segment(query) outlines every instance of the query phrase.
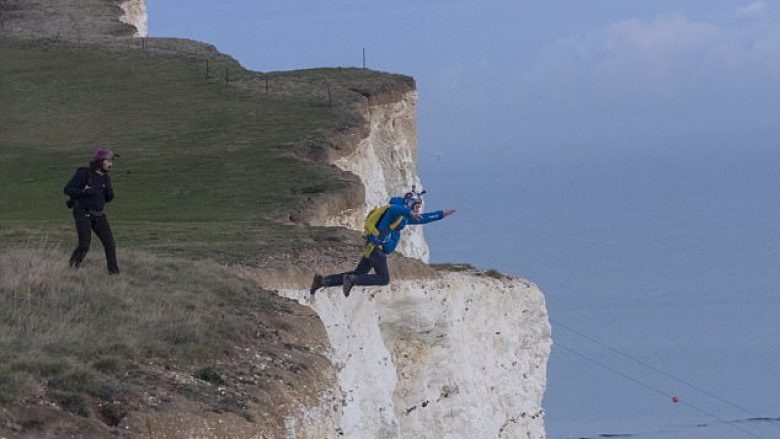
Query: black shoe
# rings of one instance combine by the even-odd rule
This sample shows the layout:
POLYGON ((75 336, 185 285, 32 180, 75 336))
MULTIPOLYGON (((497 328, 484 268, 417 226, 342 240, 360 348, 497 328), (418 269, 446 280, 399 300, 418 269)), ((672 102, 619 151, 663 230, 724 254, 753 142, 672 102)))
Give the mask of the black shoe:
POLYGON ((343 278, 343 292, 345 297, 349 297, 351 289, 356 283, 356 279, 355 275, 350 274, 346 274, 343 278))
POLYGON ((115 269, 113 270, 109 270, 109 275, 118 275, 120 273, 119 269, 115 269))
POLYGON ((316 291, 324 286, 323 281, 323 277, 319 274, 315 274, 310 288, 310 296, 314 296, 316 291))

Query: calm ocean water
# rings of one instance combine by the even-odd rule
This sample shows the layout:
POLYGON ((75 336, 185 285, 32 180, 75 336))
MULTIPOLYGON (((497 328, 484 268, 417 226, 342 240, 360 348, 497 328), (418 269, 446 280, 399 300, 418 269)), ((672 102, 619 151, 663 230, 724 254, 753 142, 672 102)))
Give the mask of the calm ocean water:
POLYGON ((448 220, 425 227, 433 262, 466 262, 531 279, 544 291, 552 323, 554 344, 548 370, 548 386, 544 402, 548 439, 640 436, 649 439, 780 438, 780 300, 780 151, 737 148, 710 151, 646 154, 642 157, 564 159, 521 157, 510 151, 476 151, 421 155, 419 171, 428 190, 427 209, 454 208, 459 212, 448 220), (681 403, 673 404, 671 396, 679 396, 681 403))

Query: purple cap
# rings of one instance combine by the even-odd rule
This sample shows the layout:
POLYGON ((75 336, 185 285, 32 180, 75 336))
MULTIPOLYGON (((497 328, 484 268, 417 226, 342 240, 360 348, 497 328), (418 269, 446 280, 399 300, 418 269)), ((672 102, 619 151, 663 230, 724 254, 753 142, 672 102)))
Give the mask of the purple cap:
POLYGON ((95 151, 93 158, 95 160, 109 160, 114 158, 114 153, 109 148, 103 147, 98 147, 95 151))

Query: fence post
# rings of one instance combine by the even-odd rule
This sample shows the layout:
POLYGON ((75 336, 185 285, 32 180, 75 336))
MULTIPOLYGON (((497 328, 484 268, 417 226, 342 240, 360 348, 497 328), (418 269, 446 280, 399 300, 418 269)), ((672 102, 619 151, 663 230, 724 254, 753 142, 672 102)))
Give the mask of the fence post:
POLYGON ((332 97, 330 84, 327 84, 327 91, 328 97, 329 107, 332 107, 332 97))
POLYGON ((268 83, 268 75, 264 76, 265 86, 265 94, 268 95, 269 90, 268 83))
POLYGON ((363 65, 363 69, 366 69, 366 50, 364 47, 362 50, 363 65))
POLYGON ((206 79, 208 79, 210 78, 209 69, 209 60, 205 60, 206 68, 206 79))

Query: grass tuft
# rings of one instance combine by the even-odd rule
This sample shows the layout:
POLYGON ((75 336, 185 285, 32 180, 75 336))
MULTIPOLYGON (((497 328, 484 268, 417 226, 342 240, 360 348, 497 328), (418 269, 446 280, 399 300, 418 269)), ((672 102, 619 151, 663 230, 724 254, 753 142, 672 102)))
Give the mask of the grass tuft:
POLYGON ((466 263, 440 263, 438 264, 430 264, 431 267, 438 271, 449 271, 456 272, 473 271, 477 269, 473 265, 466 263))
POLYGON ((501 280, 508 279, 511 277, 494 269, 489 269, 482 274, 484 275, 493 278, 501 280))

